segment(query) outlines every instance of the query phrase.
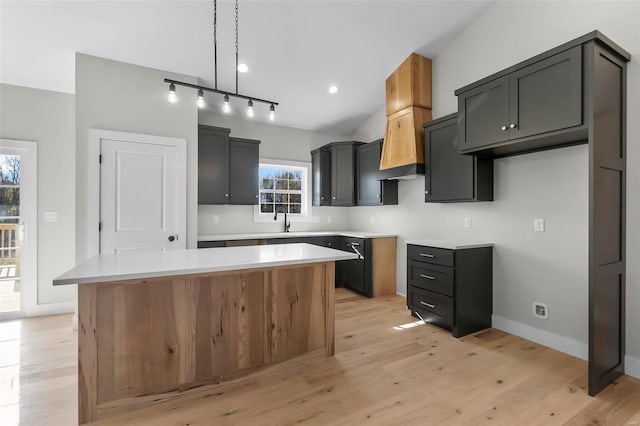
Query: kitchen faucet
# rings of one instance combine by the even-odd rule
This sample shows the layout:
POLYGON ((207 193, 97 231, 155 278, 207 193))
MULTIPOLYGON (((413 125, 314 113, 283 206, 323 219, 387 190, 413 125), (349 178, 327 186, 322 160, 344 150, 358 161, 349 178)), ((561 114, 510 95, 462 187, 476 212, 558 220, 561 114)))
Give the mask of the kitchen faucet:
POLYGON ((278 213, 284 213, 284 232, 289 232, 290 226, 291 226, 290 222, 287 221, 287 212, 282 208, 276 209, 274 219, 275 220, 277 220, 277 217, 278 213))

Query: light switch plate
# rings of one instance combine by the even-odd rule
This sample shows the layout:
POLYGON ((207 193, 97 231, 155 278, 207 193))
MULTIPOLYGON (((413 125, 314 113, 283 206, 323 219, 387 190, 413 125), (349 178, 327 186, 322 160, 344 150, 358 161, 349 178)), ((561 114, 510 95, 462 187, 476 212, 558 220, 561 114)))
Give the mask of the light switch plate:
POLYGON ((220 216, 216 214, 214 214, 213 217, 213 223, 219 223, 220 221, 220 216))
POLYGON ((371 216, 370 219, 370 223, 373 224, 375 223, 375 220, 373 216, 371 216))
POLYGON ((463 224, 464 228, 472 228, 472 218, 470 217, 464 217, 463 224))
POLYGON ((332 223, 332 218, 331 216, 327 216, 327 223, 332 223))
POLYGON ((539 232, 544 232, 545 230, 545 220, 542 218, 538 218, 534 219, 534 231, 539 232))
POLYGON ((43 214, 43 221, 46 222, 57 222, 58 220, 58 215, 57 211, 44 211, 43 214))

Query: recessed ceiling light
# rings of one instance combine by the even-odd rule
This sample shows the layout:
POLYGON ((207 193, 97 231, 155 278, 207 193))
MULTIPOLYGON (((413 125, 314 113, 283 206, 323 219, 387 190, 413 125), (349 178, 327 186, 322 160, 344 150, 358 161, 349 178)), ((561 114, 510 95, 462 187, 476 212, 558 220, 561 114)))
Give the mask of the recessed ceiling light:
POLYGON ((339 91, 339 87, 336 85, 331 85, 328 90, 330 94, 334 94, 338 92, 339 91))
POLYGON ((238 71, 242 73, 246 73, 250 70, 249 69, 248 65, 244 63, 240 63, 238 66, 238 71))

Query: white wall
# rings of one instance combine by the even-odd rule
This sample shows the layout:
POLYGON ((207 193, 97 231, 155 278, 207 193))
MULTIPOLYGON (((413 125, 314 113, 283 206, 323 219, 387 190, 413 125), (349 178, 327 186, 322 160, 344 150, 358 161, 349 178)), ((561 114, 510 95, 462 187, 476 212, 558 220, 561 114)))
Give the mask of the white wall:
MULTIPOLYGON (((495 160, 494 203, 423 204, 423 178, 399 184, 400 206, 351 209, 350 227, 361 230, 382 229, 400 234, 398 258, 404 258, 404 239, 419 237, 464 237, 494 241, 494 315, 583 343, 581 355, 587 341, 588 318, 587 297, 588 275, 587 149, 585 145, 495 160), (535 319, 530 312, 533 301, 548 303, 550 316, 548 320, 535 319), (533 233, 532 220, 539 217, 547 220, 546 233, 533 233), (472 216, 473 228, 469 230, 462 227, 464 216, 472 216)), ((640 126, 637 120, 639 109, 640 2, 533 2, 495 2, 433 60, 433 91, 434 119, 457 110, 457 100, 453 93, 458 88, 593 30, 598 29, 635 56, 628 69, 628 191, 627 355, 640 358, 640 265, 634 260, 640 257, 640 230, 636 218, 640 216, 640 152, 638 145, 640 126)), ((355 133, 355 137, 382 137, 384 130, 384 112, 382 108, 355 133)), ((397 273, 398 292, 405 293, 406 265, 400 260, 397 273)))
POLYGON ((168 85, 163 82, 164 78, 170 78, 196 84, 196 78, 77 53, 76 58, 76 164, 77 238, 77 261, 85 259, 91 254, 87 247, 87 194, 98 189, 86 187, 88 168, 98 166, 88 159, 88 130, 93 128, 183 138, 187 140, 187 247, 195 247, 197 231, 197 108, 195 104, 196 92, 192 89, 183 89, 178 91, 179 99, 175 105, 167 101, 168 85))
MULTIPOLYGON (((75 262, 75 155, 74 96, 69 94, 15 86, 0 84, 0 138, 37 141, 38 147, 38 161, 37 206, 38 218, 37 301, 39 305, 55 304, 73 301, 73 286, 52 287, 52 279, 71 268, 75 262), (42 219, 44 210, 58 211, 58 221, 45 223, 42 219)), ((54 312, 45 308, 36 310, 40 312, 54 312)))
MULTIPOLYGON (((310 151, 332 141, 348 140, 348 137, 255 122, 250 120, 204 113, 199 113, 199 124, 231 128, 231 136, 260 140, 260 157, 262 158, 311 162, 310 151)), ((281 231, 283 226, 281 221, 269 223, 254 223, 253 214, 253 206, 231 206, 199 205, 198 210, 198 235, 256 232, 274 232, 281 231), (218 215, 220 219, 219 223, 214 223, 212 215, 218 215)), ((317 222, 292 222, 291 231, 329 230, 346 230, 349 225, 349 212, 347 208, 331 207, 312 207, 312 215, 316 217, 317 222), (331 216, 331 224, 327 221, 331 216)))

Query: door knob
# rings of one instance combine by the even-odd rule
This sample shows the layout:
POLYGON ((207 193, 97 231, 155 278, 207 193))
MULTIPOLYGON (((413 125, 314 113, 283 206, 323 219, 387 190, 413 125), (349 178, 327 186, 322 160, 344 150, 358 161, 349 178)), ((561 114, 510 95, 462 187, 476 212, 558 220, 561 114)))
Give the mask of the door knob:
POLYGON ((505 131, 509 128, 506 126, 502 126, 501 129, 503 131, 505 131))
POLYGON ((175 235, 170 235, 168 238, 169 241, 172 242, 176 240, 177 240, 177 236, 175 235))

